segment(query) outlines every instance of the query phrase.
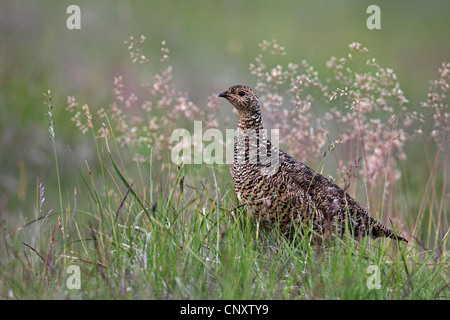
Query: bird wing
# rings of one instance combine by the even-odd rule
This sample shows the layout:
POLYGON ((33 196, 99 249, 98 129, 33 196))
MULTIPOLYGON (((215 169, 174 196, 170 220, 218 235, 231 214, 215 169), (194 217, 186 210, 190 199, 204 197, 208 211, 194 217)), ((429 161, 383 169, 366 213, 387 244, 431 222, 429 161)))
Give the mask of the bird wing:
POLYGON ((397 235, 390 229, 370 216, 367 210, 362 207, 358 202, 331 180, 316 172, 313 169, 284 153, 285 161, 287 164, 284 170, 288 175, 294 185, 308 195, 314 203, 316 209, 323 218, 323 228, 332 227, 337 231, 342 232, 350 227, 351 231, 357 236, 368 234, 375 238, 382 236, 391 238, 402 241, 409 242, 404 238, 397 235))
POLYGON ((374 223, 364 208, 357 203, 354 199, 333 182, 304 164, 289 155, 285 154, 283 155, 286 165, 284 170, 289 177, 293 184, 293 188, 303 192, 308 195, 309 201, 313 202, 316 211, 316 215, 321 218, 321 222, 324 227, 332 228, 339 232, 343 232, 349 226, 357 233, 366 232, 364 231, 374 223))

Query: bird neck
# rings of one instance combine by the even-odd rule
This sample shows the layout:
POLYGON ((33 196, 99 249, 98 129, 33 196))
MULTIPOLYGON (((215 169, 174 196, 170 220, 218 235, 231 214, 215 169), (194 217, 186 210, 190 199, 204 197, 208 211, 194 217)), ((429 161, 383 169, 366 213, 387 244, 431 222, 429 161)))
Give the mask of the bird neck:
POLYGON ((238 119, 238 128, 244 131, 246 131, 250 129, 252 130, 256 130, 257 134, 259 131, 263 129, 263 123, 260 109, 259 109, 251 113, 249 113, 239 112, 238 119))

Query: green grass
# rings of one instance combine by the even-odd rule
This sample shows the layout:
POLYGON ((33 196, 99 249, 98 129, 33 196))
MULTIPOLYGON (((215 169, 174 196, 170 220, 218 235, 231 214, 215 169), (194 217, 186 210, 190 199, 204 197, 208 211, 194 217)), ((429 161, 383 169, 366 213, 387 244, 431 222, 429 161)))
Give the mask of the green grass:
MULTIPOLYGON (((40 212, 42 197, 38 186, 36 204, 36 219, 15 230, 2 229, 0 247, 1 263, 0 298, 5 299, 300 299, 449 299, 448 232, 440 237, 429 250, 410 238, 410 245, 384 239, 377 240, 365 239, 358 242, 349 237, 335 238, 326 245, 316 245, 306 237, 290 244, 275 230, 260 229, 243 207, 239 208, 229 181, 219 178, 227 175, 227 167, 198 168, 193 166, 164 165, 158 169, 165 178, 157 182, 154 165, 129 165, 127 152, 119 152, 113 136, 109 140, 95 141, 100 169, 95 172, 89 171, 89 164, 73 164, 74 172, 78 170, 79 180, 71 199, 64 204, 63 210, 52 211, 44 221, 47 211, 40 212), (67 283, 71 274, 66 271, 70 265, 79 266, 81 271, 81 288, 69 290, 67 283), (377 266, 379 271, 380 289, 370 289, 367 284, 372 282, 370 266, 377 266)), ((418 222, 418 230, 429 228, 430 221, 423 219, 418 222)))
MULTIPOLYGON (((155 160, 148 164, 137 165, 131 160, 136 150, 120 150, 115 139, 97 140, 95 132, 103 126, 97 122, 84 137, 71 121, 72 115, 64 110, 68 96, 75 95, 81 105, 88 102, 93 111, 109 105, 114 100, 112 86, 115 73, 123 74, 129 91, 138 90, 140 80, 148 81, 158 70, 152 65, 131 67, 125 58, 128 53, 123 41, 131 35, 147 35, 146 50, 155 51, 163 39, 167 41, 174 67, 174 81, 182 92, 186 91, 198 106, 205 106, 209 95, 237 82, 254 85, 255 81, 247 69, 259 51, 257 44, 264 40, 278 39, 291 56, 267 62, 278 64, 305 59, 325 77, 330 73, 324 62, 331 56, 343 56, 349 43, 357 40, 371 49, 370 53, 383 66, 395 68, 412 110, 422 110, 420 103, 428 94, 428 79, 436 79, 436 69, 449 55, 449 2, 437 1, 432 5, 402 2, 382 3, 382 29, 376 31, 365 28, 367 3, 302 1, 282 5, 267 1, 247 1, 240 3, 202 1, 194 6, 173 1, 157 2, 79 1, 83 16, 82 31, 70 31, 65 28, 67 2, 41 1, 31 4, 14 0, 0 2, 2 47, 0 54, 0 255, 0 299, 108 298, 142 299, 146 298, 237 299, 449 299, 448 182, 448 151, 438 153, 426 134, 406 146, 407 159, 401 162, 401 179, 394 184, 385 205, 383 189, 373 191, 374 208, 390 208, 398 219, 392 222, 412 237, 409 244, 366 239, 359 243, 350 238, 336 239, 326 247, 317 246, 304 239, 294 244, 287 243, 276 231, 261 230, 239 206, 232 189, 227 166, 177 166, 155 160), (56 138, 48 139, 45 115, 48 109, 42 109, 42 92, 52 88, 54 108, 50 125, 56 138), (81 267, 81 290, 68 290, 69 265, 81 267), (370 290, 367 286, 370 265, 380 266, 381 288, 370 290)), ((336 173, 328 157, 323 166, 325 173, 336 173)), ((224 107, 217 119, 230 115, 230 109, 224 107)), ((337 148, 336 162, 346 151, 337 148)), ((158 156, 156 151, 148 150, 148 157, 158 156)), ((319 114, 326 110, 318 103, 319 114)))

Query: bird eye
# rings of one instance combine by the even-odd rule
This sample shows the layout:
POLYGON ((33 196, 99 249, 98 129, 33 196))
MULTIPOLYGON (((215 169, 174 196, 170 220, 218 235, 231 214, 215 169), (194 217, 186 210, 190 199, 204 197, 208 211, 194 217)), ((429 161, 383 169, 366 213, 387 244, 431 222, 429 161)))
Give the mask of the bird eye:
POLYGON ((241 96, 244 96, 245 95, 245 91, 239 91, 239 93, 237 93, 241 96))

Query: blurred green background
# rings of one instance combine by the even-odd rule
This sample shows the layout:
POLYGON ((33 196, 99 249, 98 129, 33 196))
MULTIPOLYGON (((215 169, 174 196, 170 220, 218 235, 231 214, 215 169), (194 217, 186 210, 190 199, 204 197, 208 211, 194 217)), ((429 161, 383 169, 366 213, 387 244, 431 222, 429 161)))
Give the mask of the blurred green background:
POLYGON ((129 85, 136 85, 155 74, 151 64, 144 66, 131 64, 124 41, 131 36, 145 35, 147 52, 158 60, 161 40, 166 41, 174 71, 174 80, 178 88, 189 93, 192 100, 201 107, 205 106, 209 95, 237 83, 255 85, 255 78, 251 76, 248 67, 259 52, 258 44, 263 40, 276 39, 287 51, 286 61, 299 63, 304 59, 316 68, 323 77, 327 74, 325 63, 331 56, 341 57, 348 52, 348 44, 357 41, 367 47, 381 66, 392 68, 396 71, 400 84, 410 102, 409 108, 419 108, 419 102, 426 98, 430 79, 437 79, 437 70, 443 61, 450 61, 450 0, 436 1, 272 1, 262 0, 240 1, 236 0, 216 1, 49 1, 1 0, 0 5, 0 211, 2 219, 16 217, 21 220, 34 216, 37 188, 37 177, 42 177, 48 194, 47 208, 57 207, 55 167, 51 142, 49 136, 43 93, 51 89, 54 103, 55 126, 64 194, 71 198, 77 175, 67 145, 71 149, 77 161, 93 158, 92 142, 80 134, 65 110, 68 95, 74 95, 81 104, 88 103, 92 111, 110 104, 113 100, 113 78, 118 72, 124 76, 129 85), (81 30, 67 30, 66 25, 66 9, 71 3, 81 7, 81 30), (367 7, 373 3, 381 7, 381 30, 370 30, 366 27, 367 7))

